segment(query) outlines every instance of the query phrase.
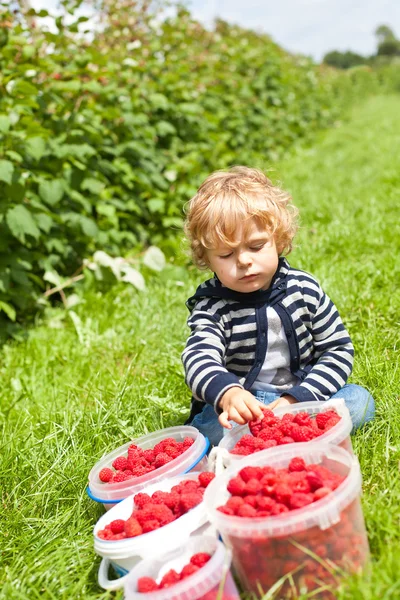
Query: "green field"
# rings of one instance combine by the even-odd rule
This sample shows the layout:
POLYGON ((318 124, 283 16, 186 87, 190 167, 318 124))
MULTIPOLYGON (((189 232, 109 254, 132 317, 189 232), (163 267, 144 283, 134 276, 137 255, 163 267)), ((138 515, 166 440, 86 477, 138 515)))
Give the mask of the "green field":
MULTIPOLYGON (((151 281, 145 294, 120 284, 105 295, 89 291, 72 316, 60 308, 52 309, 32 327, 28 340, 6 344, 1 351, 1 537, 0 599, 96 599, 123 596, 102 592, 96 581, 99 559, 93 552, 92 528, 103 511, 86 496, 85 489, 88 471, 102 455, 134 437, 159 428, 182 423, 187 414, 190 395, 184 384, 180 356, 187 334, 185 301, 203 275, 179 266, 182 257, 151 281)), ((337 305, 356 346, 355 367, 351 381, 368 387, 377 401, 377 420, 354 436, 354 446, 361 463, 364 482, 363 502, 373 561, 372 576, 346 582, 337 598, 367 600, 400 599, 400 497, 399 464, 400 455, 399 282, 400 97, 376 97, 354 110, 348 121, 322 135, 311 148, 299 148, 270 174, 291 191, 301 214, 301 228, 290 264, 313 273, 337 305)))

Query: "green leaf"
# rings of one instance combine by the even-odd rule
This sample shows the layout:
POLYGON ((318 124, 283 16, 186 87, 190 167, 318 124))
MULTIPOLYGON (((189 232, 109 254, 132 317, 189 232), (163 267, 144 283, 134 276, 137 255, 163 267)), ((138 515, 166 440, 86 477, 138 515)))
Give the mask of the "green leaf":
POLYGON ((14 161, 18 163, 24 162, 23 161, 23 157, 18 153, 14 151, 10 150, 9 150, 5 152, 6 156, 7 156, 14 161))
POLYGON ((145 282, 143 276, 140 272, 133 268, 127 265, 120 269, 124 272, 124 274, 121 279, 122 281, 130 283, 140 291, 144 291, 146 287, 145 282))
POLYGON ((82 231, 86 236, 91 237, 96 237, 98 233, 98 229, 96 223, 91 219, 85 216, 79 215, 79 219, 78 220, 80 224, 82 231))
POLYGON ((102 191, 104 189, 105 185, 104 183, 96 179, 92 178, 88 178, 84 179, 81 185, 81 189, 85 191, 85 190, 90 192, 94 194, 95 195, 99 195, 102 191))
POLYGON ((143 258, 143 264, 155 271, 161 271, 164 267, 166 262, 165 257, 162 251, 158 247, 154 246, 150 246, 146 251, 143 258))
POLYGON ((42 137, 36 136, 37 137, 28 138, 25 143, 25 148, 28 155, 38 161, 42 158, 46 151, 46 141, 42 137))
POLYGON ((23 243, 25 243, 25 236, 29 235, 37 239, 40 237, 40 231, 35 222, 30 212, 22 205, 17 205, 7 211, 6 220, 9 228, 14 237, 18 239, 23 243))
POLYGON ((0 311, 2 311, 8 316, 11 321, 15 321, 16 317, 16 312, 14 308, 9 304, 3 301, 0 301, 0 311))
POLYGON ((148 199, 147 204, 148 208, 151 213, 159 212, 163 212, 165 208, 165 202, 163 199, 159 198, 148 199))
POLYGON ((14 170, 14 166, 10 161, 6 160, 0 160, 0 181, 2 181, 8 184, 12 184, 12 177, 14 170))
POLYGON ((9 117, 8 117, 5 115, 0 115, 0 133, 6 133, 9 131, 11 123, 9 117))
POLYGON ((35 215, 35 219, 40 229, 46 233, 48 233, 50 230, 53 224, 53 220, 50 216, 45 213, 39 213, 35 215))
POLYGON ((60 179, 55 179, 51 180, 42 180, 39 186, 39 195, 48 205, 53 206, 60 202, 64 194, 65 189, 65 185, 64 180, 60 179))

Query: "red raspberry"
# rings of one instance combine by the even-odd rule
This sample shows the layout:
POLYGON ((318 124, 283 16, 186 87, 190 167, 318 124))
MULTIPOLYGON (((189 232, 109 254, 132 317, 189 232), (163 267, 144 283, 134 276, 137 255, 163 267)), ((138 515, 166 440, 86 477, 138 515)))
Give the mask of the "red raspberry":
POLYGON ((211 555, 207 553, 203 552, 201 552, 193 555, 190 559, 190 563, 200 568, 201 568, 211 559, 211 555))
POLYGON ((266 511, 270 512, 275 504, 275 501, 271 498, 267 496, 259 496, 261 497, 257 497, 257 503, 259 511, 266 511))
POLYGON ((182 493, 180 501, 180 505, 182 509, 186 512, 187 512, 202 502, 202 495, 198 492, 190 492, 186 493, 182 493))
POLYGON ((311 426, 311 419, 308 413, 306 412, 300 412, 295 415, 293 422, 301 426, 311 426))
POLYGON ((254 449, 255 441, 256 438, 251 435, 247 434, 245 434, 240 440, 240 445, 243 446, 248 447, 252 449, 254 449))
POLYGON ((306 468, 306 464, 303 458, 299 457, 294 457, 290 462, 288 468, 289 472, 300 472, 305 470, 306 468))
POLYGON ((137 519, 142 526, 145 521, 156 519, 159 522, 161 526, 165 525, 173 521, 175 518, 170 508, 165 505, 150 503, 146 504, 144 508, 140 510, 137 516, 137 519))
POLYGON ((199 567, 191 563, 185 565, 182 570, 180 574, 180 576, 181 580, 186 578, 186 577, 190 576, 199 570, 199 567))
POLYGON ((307 473, 306 477, 312 491, 314 491, 324 486, 324 482, 322 478, 317 472, 311 471, 307 473))
POLYGON ((291 497, 289 501, 289 506, 292 510, 296 509, 301 508, 312 503, 314 499, 313 495, 311 494, 296 492, 291 497))
POLYGON ((253 478, 248 481, 245 485, 244 493, 247 495, 255 495, 262 490, 262 485, 258 479, 253 478))
POLYGON ((227 501, 225 506, 231 509, 235 512, 237 511, 239 507, 243 505, 244 501, 243 497, 237 496, 231 496, 227 501))
POLYGON ((161 580, 159 585, 159 589, 162 589, 170 587, 174 585, 180 580, 180 576, 175 570, 171 569, 163 576, 161 580))
POLYGON ((278 444, 278 443, 275 439, 271 439, 264 442, 264 449, 265 449, 277 446, 278 444))
POLYGON ((296 442, 304 442, 309 441, 315 437, 314 431, 313 431, 311 427, 299 426, 294 426, 292 429, 292 436, 291 436, 295 441, 296 442))
POLYGON ((155 455, 153 449, 148 449, 143 451, 143 457, 148 463, 152 463, 154 461, 155 457, 155 455))
POLYGON ((250 479, 255 479, 259 480, 263 477, 263 472, 261 467, 248 466, 243 468, 239 471, 239 475, 243 480, 246 484, 250 479))
POLYGON ((257 514, 257 510, 253 507, 246 503, 245 503, 240 507, 239 507, 236 513, 239 517, 251 518, 256 516, 257 514))
POLYGON ((160 528, 160 523, 157 519, 153 519, 151 520, 145 521, 142 526, 142 529, 143 533, 147 533, 155 530, 159 528, 160 528))
POLYGON ((325 427, 325 431, 327 431, 336 426, 339 421, 340 421, 340 417, 336 416, 337 417, 333 417, 326 422, 325 427))
MULTIPOLYGON (((249 505, 253 507, 253 508, 257 508, 257 502, 258 496, 254 495, 247 495, 243 497, 243 499, 244 503, 249 505)), ((236 498, 240 498, 238 497, 233 497, 236 498)))
POLYGON ((170 458, 174 459, 178 457, 181 453, 181 452, 178 447, 170 445, 164 447, 164 453, 168 455, 170 458))
POLYGON ((126 537, 135 537, 142 534, 142 528, 137 519, 136 518, 131 516, 128 520, 125 521, 125 525, 124 526, 126 537))
POLYGON ((275 497, 278 503, 282 503, 283 504, 288 505, 291 497, 292 495, 292 490, 290 486, 284 483, 280 483, 275 486, 274 494, 275 492, 275 497))
POLYGON ((330 494, 333 491, 328 487, 324 486, 319 488, 314 492, 314 499, 315 501, 321 499, 326 496, 330 494))
POLYGON ((156 455, 155 461, 154 463, 156 468, 163 466, 168 463, 172 460, 170 456, 164 452, 161 452, 156 455))
POLYGON ((120 469, 122 471, 128 468, 128 460, 127 458, 123 456, 119 456, 113 461, 112 466, 113 466, 115 470, 119 471, 120 469))
POLYGON ((110 482, 113 478, 114 472, 109 468, 102 468, 99 473, 99 477, 100 481, 105 482, 103 483, 110 482))
POLYGON ((207 488, 207 487, 211 481, 215 478, 215 474, 211 472, 203 472, 199 474, 198 479, 198 480, 200 484, 203 488, 207 488))
POLYGON ((274 437, 275 429, 273 429, 268 427, 261 430, 257 437, 265 441, 269 440, 274 439, 274 437))
POLYGON ((285 413, 282 417, 281 422, 286 424, 287 423, 291 423, 294 421, 295 415, 292 413, 285 413))
POLYGON ((144 493, 139 493, 134 496, 134 503, 138 508, 142 508, 147 504, 151 502, 152 500, 148 494, 144 493))
POLYGON ((130 476, 125 474, 123 471, 119 471, 115 473, 112 480, 113 483, 122 482, 130 478, 130 476))
POLYGON ((282 445, 294 443, 294 439, 292 437, 288 436, 283 436, 285 437, 282 437, 279 443, 279 445, 282 445))
POLYGON ((186 451, 189 447, 193 445, 195 440, 193 438, 189 437, 185 437, 182 444, 186 451))
POLYGON ((276 427, 272 429, 273 435, 272 440, 276 440, 278 442, 278 446, 280 444, 282 439, 284 436, 283 432, 277 427, 276 427))
POLYGON ((136 447, 134 448, 129 446, 128 451, 128 459, 127 459, 129 463, 132 463, 132 466, 135 466, 137 460, 139 460, 142 456, 142 451, 136 447))
POLYGON ((274 516, 285 513, 289 511, 289 509, 285 504, 279 503, 275 503, 275 504, 271 509, 270 515, 274 516))
POLYGON ((158 590, 159 588, 158 584, 157 583, 153 578, 147 577, 140 577, 137 582, 137 592, 140 593, 147 593, 158 590))
POLYGON ((236 513, 232 509, 227 506, 223 505, 219 507, 218 506, 217 510, 222 513, 231 516, 232 516, 236 513))
POLYGON ((120 533, 124 531, 125 523, 126 522, 122 519, 119 519, 112 521, 110 524, 111 531, 115 534, 116 534, 120 533))
POLYGON ((326 423, 332 418, 338 418, 339 421, 341 419, 340 418, 336 411, 331 409, 317 414, 315 419, 319 429, 325 430, 326 426, 326 423))
POLYGON ((227 486, 227 490, 230 492, 232 496, 241 496, 245 494, 245 484, 241 477, 237 476, 230 480, 227 486))
POLYGON ((192 491, 197 492, 195 491, 200 491, 201 489, 200 483, 197 481, 188 479, 181 482, 182 490, 182 492, 187 492, 192 491))

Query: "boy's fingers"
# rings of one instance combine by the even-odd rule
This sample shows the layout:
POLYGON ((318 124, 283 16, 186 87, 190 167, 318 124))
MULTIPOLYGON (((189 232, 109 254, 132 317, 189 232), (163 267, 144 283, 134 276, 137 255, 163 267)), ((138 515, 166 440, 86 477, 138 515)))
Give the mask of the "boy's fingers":
POLYGON ((219 422, 224 428, 231 429, 232 427, 232 426, 229 422, 228 416, 228 412, 226 411, 225 411, 221 413, 218 418, 219 422))
POLYGON ((237 409, 233 407, 231 407, 231 409, 229 411, 229 419, 241 425, 246 423, 247 422, 241 415, 237 409))
POLYGON ((239 415, 246 423, 254 418, 254 416, 253 418, 254 412, 251 407, 245 404, 244 405, 239 407, 239 409, 235 409, 239 415))

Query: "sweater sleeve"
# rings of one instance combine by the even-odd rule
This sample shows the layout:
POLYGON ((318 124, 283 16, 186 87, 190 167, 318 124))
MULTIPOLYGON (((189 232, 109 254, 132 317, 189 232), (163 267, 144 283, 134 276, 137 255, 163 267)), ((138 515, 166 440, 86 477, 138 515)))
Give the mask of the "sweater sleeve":
POLYGON ((335 306, 328 296, 321 289, 321 296, 315 313, 312 320, 312 331, 315 363, 302 382, 287 392, 299 401, 323 401, 327 400, 344 386, 352 371, 354 352, 354 347, 335 306))
POLYGON ((217 413, 221 412, 218 403, 223 394, 232 387, 238 387, 243 388, 237 376, 227 370, 224 365, 225 359, 226 341, 222 319, 217 313, 213 314, 201 309, 194 309, 188 321, 191 332, 182 356, 185 373, 185 380, 196 399, 207 403, 213 406, 217 413))

